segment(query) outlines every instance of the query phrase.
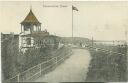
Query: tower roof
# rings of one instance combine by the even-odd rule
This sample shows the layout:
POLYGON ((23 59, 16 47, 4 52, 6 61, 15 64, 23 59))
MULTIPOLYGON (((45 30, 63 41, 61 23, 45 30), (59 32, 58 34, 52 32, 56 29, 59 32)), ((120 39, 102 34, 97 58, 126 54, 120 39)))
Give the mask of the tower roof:
POLYGON ((31 24, 35 24, 36 25, 41 24, 38 20, 33 13, 31 9, 30 8, 30 12, 29 13, 24 20, 24 21, 21 22, 21 24, 29 24, 27 23, 31 24))

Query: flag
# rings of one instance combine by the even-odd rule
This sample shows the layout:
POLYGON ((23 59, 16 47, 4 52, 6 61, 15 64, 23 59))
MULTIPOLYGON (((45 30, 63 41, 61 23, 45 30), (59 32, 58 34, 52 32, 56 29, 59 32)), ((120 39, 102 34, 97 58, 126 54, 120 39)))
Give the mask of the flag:
POLYGON ((78 11, 78 9, 72 5, 72 10, 74 10, 78 11))

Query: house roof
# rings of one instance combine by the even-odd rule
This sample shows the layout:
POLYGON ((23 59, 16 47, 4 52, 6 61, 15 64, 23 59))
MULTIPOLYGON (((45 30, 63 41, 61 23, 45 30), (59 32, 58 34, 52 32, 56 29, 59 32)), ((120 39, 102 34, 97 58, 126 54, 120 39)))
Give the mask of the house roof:
POLYGON ((30 12, 29 13, 24 20, 24 21, 21 22, 21 24, 29 24, 27 23, 38 25, 36 24, 41 24, 38 20, 33 13, 31 9, 30 8, 30 12))

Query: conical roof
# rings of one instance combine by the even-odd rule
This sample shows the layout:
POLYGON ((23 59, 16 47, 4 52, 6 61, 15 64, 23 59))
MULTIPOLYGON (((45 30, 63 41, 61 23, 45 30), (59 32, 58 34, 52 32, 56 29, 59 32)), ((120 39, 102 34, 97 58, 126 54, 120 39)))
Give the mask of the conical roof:
POLYGON ((30 8, 30 12, 29 13, 24 20, 24 21, 21 22, 21 24, 29 24, 27 23, 34 24, 41 24, 38 20, 33 13, 31 9, 30 8))

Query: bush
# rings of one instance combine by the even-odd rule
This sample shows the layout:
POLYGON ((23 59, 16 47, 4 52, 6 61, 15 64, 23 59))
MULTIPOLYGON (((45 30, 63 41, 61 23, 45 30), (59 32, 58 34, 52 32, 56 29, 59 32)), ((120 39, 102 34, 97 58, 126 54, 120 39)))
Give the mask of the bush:
POLYGON ((95 49, 91 48, 89 49, 91 54, 92 58, 89 69, 89 72, 88 70, 86 81, 104 81, 108 82, 112 81, 114 82, 121 81, 125 81, 123 82, 127 81, 127 72, 126 74, 127 68, 127 62, 126 49, 116 46, 117 47, 109 46, 101 45, 103 46, 98 45, 95 47, 104 49, 108 50, 112 50, 110 51, 115 52, 117 53, 112 53, 101 51, 103 50, 98 50, 96 51, 95 49), (119 53, 121 53, 125 55, 116 54, 119 53))

